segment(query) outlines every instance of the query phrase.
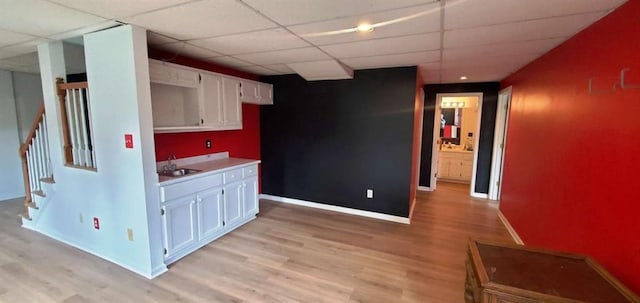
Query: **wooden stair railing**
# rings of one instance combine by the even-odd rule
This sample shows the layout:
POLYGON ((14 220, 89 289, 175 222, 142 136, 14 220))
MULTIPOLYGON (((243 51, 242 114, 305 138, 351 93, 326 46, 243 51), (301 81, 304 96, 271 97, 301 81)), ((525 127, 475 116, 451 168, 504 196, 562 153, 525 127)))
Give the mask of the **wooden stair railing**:
POLYGON ((38 111, 35 119, 24 142, 19 149, 22 165, 24 186, 25 190, 25 215, 28 215, 28 208, 33 202, 33 193, 41 190, 40 179, 52 176, 51 172, 49 154, 49 149, 47 135, 46 118, 44 104, 42 104, 38 111))
POLYGON ((89 112, 89 105, 88 82, 75 82, 65 83, 62 78, 57 78, 57 92, 60 111, 60 121, 62 133, 64 156, 64 164, 71 167, 96 170, 95 159, 92 143, 89 112))

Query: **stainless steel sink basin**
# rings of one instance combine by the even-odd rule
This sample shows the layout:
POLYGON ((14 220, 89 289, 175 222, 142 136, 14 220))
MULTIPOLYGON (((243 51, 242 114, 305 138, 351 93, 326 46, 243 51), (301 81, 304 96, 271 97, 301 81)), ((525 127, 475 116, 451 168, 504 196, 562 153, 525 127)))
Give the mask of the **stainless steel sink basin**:
POLYGON ((186 168, 179 168, 172 171, 163 171, 159 172, 159 175, 164 176, 172 177, 176 177, 188 175, 196 173, 201 172, 201 170, 186 168))

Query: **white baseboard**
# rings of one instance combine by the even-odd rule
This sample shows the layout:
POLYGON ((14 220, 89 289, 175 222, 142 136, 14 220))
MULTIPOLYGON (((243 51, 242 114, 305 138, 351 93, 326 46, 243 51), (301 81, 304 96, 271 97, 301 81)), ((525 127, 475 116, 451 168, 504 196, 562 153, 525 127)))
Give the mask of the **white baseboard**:
POLYGON ((418 190, 421 191, 433 191, 433 188, 432 187, 418 186, 418 190))
POLYGON ((290 198, 276 196, 265 194, 260 194, 260 198, 284 203, 320 209, 355 215, 372 218, 389 221, 406 224, 410 224, 410 219, 408 218, 374 212, 355 209, 313 202, 290 198))
POLYGON ((471 196, 475 198, 488 199, 488 194, 482 193, 473 192, 472 194, 471 192, 471 196))
POLYGON ((504 226, 505 226, 515 242, 520 245, 524 245, 524 243, 507 219, 499 209, 498 209, 497 213, 504 226))
POLYGON ((144 277, 148 279, 152 279, 160 275, 168 270, 165 264, 161 264, 153 269, 151 273, 141 271, 128 265, 109 257, 106 257, 93 251, 90 249, 79 246, 78 244, 67 241, 58 236, 51 233, 42 231, 35 228, 31 226, 22 224, 22 227, 37 232, 55 240, 90 254, 103 259, 126 269, 144 277))

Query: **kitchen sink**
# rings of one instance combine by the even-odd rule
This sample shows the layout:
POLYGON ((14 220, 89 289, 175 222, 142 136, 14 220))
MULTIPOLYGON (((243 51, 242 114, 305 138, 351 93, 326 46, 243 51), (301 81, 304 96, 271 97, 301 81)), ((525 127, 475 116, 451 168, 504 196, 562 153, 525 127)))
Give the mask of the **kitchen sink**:
POLYGON ((188 175, 196 173, 201 172, 201 170, 185 168, 178 168, 178 169, 167 171, 161 171, 160 170, 159 175, 163 176, 172 177, 176 177, 188 175))

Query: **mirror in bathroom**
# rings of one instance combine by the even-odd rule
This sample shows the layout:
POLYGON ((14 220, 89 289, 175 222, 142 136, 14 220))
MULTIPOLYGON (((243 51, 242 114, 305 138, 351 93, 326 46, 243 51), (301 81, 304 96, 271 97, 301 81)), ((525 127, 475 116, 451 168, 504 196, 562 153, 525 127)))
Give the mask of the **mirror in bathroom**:
POLYGON ((460 145, 461 129, 462 114, 463 110, 462 108, 442 108, 441 111, 440 136, 443 144, 450 143, 456 145, 460 145))

